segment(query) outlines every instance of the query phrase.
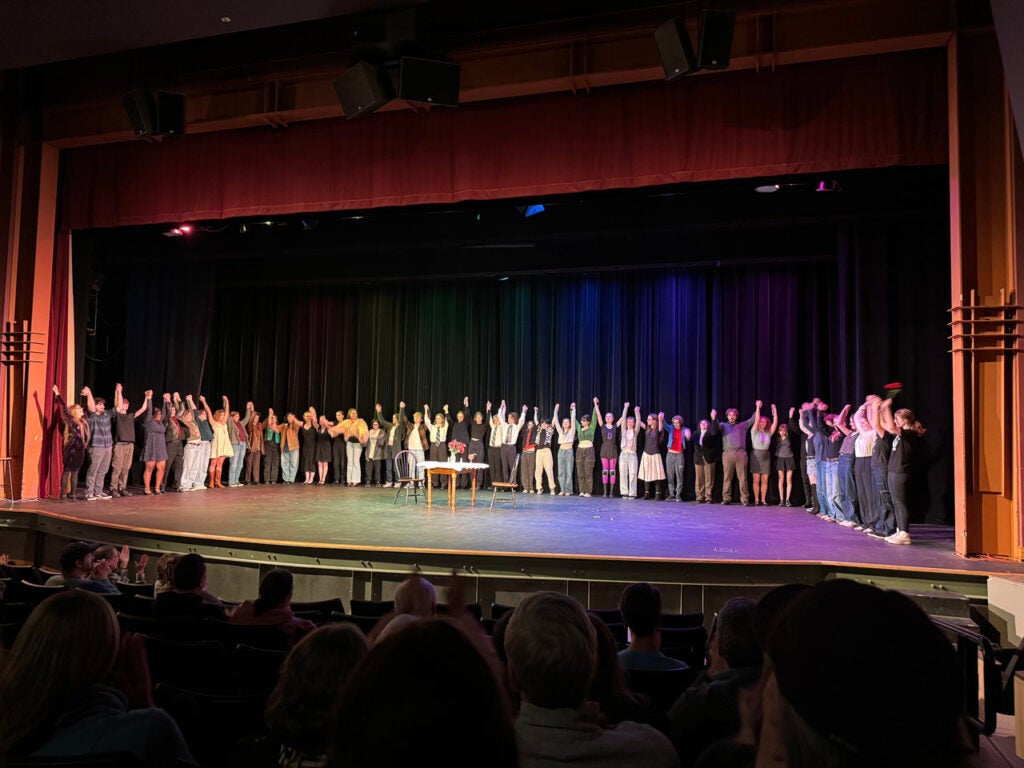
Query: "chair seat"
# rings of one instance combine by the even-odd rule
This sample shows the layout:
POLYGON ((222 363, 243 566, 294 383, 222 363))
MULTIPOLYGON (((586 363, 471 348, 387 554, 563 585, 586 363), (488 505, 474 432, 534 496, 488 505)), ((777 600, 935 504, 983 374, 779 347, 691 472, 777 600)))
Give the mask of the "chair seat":
POLYGON ((496 482, 491 482, 492 487, 501 488, 507 488, 509 489, 518 488, 518 483, 507 482, 501 481, 496 482))

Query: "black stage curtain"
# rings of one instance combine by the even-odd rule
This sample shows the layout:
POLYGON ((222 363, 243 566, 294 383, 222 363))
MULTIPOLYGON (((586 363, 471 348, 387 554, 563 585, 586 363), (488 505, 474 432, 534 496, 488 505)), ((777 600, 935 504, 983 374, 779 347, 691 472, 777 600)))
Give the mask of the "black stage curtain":
MULTIPOLYGON (((837 410, 896 379, 905 385, 897 405, 912 407, 929 430, 923 515, 936 522, 951 518, 951 381, 946 328, 949 293, 948 222, 941 214, 837 223, 831 253, 794 254, 794 260, 757 260, 755 238, 741 232, 722 232, 735 241, 738 261, 644 272, 513 276, 508 280, 408 281, 310 287, 243 286, 215 276, 200 280, 147 265, 136 266, 129 281, 123 379, 134 402, 143 389, 201 393, 212 399, 226 393, 236 408, 251 398, 260 410, 301 411, 311 404, 327 415, 354 405, 367 418, 378 400, 389 415, 403 398, 412 412, 428 402, 435 411, 448 402, 454 412, 468 394, 473 410, 503 398, 517 410, 524 402, 549 414, 556 402, 589 410, 594 395, 617 417, 625 399, 647 412, 680 413, 691 427, 712 408, 738 407, 745 419, 758 397, 785 410, 818 394, 837 410)), ((784 241, 793 233, 783 228, 756 236, 784 241)), ((96 371, 96 381, 110 379, 110 371, 96 371)))

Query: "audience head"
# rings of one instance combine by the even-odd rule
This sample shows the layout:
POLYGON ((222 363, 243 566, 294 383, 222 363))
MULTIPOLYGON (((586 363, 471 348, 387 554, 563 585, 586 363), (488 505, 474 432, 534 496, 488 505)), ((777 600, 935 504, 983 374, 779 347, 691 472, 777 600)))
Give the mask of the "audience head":
POLYGON ((657 588, 647 583, 638 583, 629 586, 624 590, 620 599, 620 611, 624 622, 635 637, 649 637, 655 634, 661 622, 662 608, 660 592, 657 588))
POLYGON ((175 590, 183 592, 198 592, 206 588, 206 575, 207 567, 204 559, 200 554, 192 553, 181 557, 174 566, 172 579, 175 590))
POLYGON ((755 632, 754 620, 756 605, 750 598, 741 597, 728 600, 719 611, 708 643, 709 669, 714 672, 745 667, 756 667, 761 665, 763 660, 762 651, 755 632))
POLYGON ((329 725, 328 765, 334 768, 356 766, 443 765, 458 768, 485 764, 502 768, 518 765, 517 747, 508 704, 492 669, 475 646, 455 625, 442 617, 413 623, 377 643, 349 677, 341 691, 329 725))
POLYGON ((266 574, 259 585, 259 597, 254 603, 254 615, 258 616, 272 609, 282 607, 290 603, 293 592, 293 574, 285 569, 275 568, 266 574))
POLYGON ((794 583, 789 583, 774 588, 765 593, 757 602, 754 613, 754 630, 758 644, 763 651, 780 617, 792 601, 810 587, 806 584, 794 583))
POLYGON ((505 641, 510 677, 518 688, 523 699, 539 707, 549 708, 580 707, 587 695, 596 669, 597 653, 595 632, 589 618, 579 603, 571 597, 556 592, 540 592, 529 595, 517 606, 507 627, 505 641))
POLYGON ((57 717, 95 685, 103 681, 112 670, 119 651, 120 635, 117 619, 109 603, 97 595, 83 590, 73 590, 52 595, 34 609, 19 634, 0 674, 0 755, 28 754, 49 737, 57 717))
POLYGON ((176 565, 181 556, 175 553, 166 553, 159 558, 156 565, 157 579, 164 583, 173 583, 173 576, 176 565))
POLYGON ((763 723, 759 759, 769 753, 791 768, 826 765, 862 767, 967 766, 969 752, 962 735, 962 686, 955 653, 942 634, 913 602, 899 593, 839 579, 820 583, 795 597, 778 621, 768 643, 769 666, 763 694, 763 723), (838 711, 871 713, 871 720, 882 727, 866 727, 862 718, 835 716, 838 711))
POLYGON ((86 578, 93 567, 95 558, 92 546, 84 542, 70 542, 65 547, 60 556, 59 561, 60 570, 65 577, 72 578, 86 578))
POLYGON ((277 684, 268 701, 265 717, 271 736, 281 743, 306 755, 321 755, 326 752, 330 714, 340 688, 368 651, 366 638, 355 625, 342 623, 320 627, 306 636, 292 649, 284 663, 277 684))
POLYGON ((112 562, 115 567, 119 563, 120 555, 118 548, 112 545, 100 545, 93 550, 94 564, 101 560, 108 560, 112 562))
POLYGON ((395 594, 395 612, 409 614, 423 618, 428 618, 434 614, 436 606, 436 589, 429 581, 412 573, 398 587, 395 594))

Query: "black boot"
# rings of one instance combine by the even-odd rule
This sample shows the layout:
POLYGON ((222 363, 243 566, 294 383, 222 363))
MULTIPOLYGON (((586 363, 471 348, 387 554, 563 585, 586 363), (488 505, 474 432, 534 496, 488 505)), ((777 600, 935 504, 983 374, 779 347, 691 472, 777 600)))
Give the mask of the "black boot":
POLYGON ((650 500, 653 498, 652 493, 652 483, 645 483, 645 489, 644 500, 650 500))

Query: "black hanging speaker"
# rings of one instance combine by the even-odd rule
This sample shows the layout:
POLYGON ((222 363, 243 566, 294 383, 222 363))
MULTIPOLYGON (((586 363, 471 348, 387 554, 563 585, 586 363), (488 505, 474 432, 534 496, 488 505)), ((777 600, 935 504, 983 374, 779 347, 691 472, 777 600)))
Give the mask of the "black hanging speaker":
POLYGON ((377 110, 393 98, 393 93, 389 83, 380 77, 379 70, 374 66, 365 62, 359 62, 333 81, 333 86, 346 118, 351 119, 377 110))
POLYGON ((678 17, 662 24, 656 29, 654 37, 666 79, 670 81, 697 71, 698 67, 697 59, 683 17, 678 17))
POLYGON ((735 19, 735 13, 726 11, 703 10, 700 28, 697 63, 699 69, 724 69, 729 66, 735 19))
POLYGON ((121 97, 136 137, 164 135, 183 135, 185 131, 185 100, 183 95, 164 92, 152 92, 135 90, 121 97))
POLYGON ((427 59, 411 57, 402 57, 400 61, 399 74, 399 98, 407 101, 428 103, 436 105, 458 107, 461 67, 457 64, 441 60, 427 59))
POLYGON ((154 118, 156 109, 152 94, 141 90, 135 90, 121 97, 136 137, 152 135, 155 127, 154 118))
POLYGON ((153 95, 156 106, 156 132, 161 135, 185 135, 185 99, 183 95, 164 92, 157 92, 153 95))

